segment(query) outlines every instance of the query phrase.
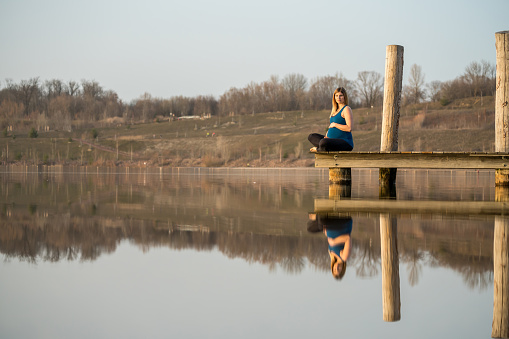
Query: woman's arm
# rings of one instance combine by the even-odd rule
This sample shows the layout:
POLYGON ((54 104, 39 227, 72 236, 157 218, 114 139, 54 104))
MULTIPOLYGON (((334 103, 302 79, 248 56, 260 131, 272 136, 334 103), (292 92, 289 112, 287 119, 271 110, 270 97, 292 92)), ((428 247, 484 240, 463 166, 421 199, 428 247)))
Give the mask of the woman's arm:
POLYGON ((348 258, 350 253, 351 245, 351 238, 350 234, 344 234, 346 235, 342 235, 335 238, 328 238, 328 242, 330 246, 335 246, 344 243, 345 245, 342 251, 341 252, 341 256, 345 262, 348 258))
POLYGON ((329 236, 328 241, 329 245, 334 246, 338 245, 342 243, 346 243, 350 236, 349 234, 345 234, 334 238, 330 238, 329 236))
POLYGON ((341 256, 344 261, 347 261, 350 253, 351 245, 351 238, 349 234, 348 237, 348 238, 346 242, 345 241, 345 246, 342 252, 341 251, 341 256))

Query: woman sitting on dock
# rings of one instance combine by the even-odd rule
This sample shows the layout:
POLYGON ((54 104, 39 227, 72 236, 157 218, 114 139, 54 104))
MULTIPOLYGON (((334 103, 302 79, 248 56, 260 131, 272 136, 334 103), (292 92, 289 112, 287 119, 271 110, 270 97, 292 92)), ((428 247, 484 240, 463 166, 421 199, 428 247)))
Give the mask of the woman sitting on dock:
POLYGON ((339 87, 334 92, 332 99, 332 108, 330 118, 330 123, 329 128, 325 136, 317 133, 313 133, 308 136, 308 140, 315 146, 310 149, 311 152, 346 151, 351 151, 354 146, 351 130, 352 131, 353 122, 351 109, 348 105, 348 97, 346 91, 343 87, 339 87))

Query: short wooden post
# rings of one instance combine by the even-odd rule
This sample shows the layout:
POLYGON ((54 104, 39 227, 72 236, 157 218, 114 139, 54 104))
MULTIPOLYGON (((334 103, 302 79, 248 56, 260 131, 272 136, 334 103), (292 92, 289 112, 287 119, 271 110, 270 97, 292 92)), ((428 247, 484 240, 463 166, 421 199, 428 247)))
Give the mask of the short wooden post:
MULTIPOLYGON (((385 152, 394 151, 398 151, 398 137, 400 110, 401 97, 403 74, 403 56, 404 50, 403 46, 395 45, 388 45, 386 48, 386 60, 385 69, 384 92, 382 125, 381 144, 380 151, 385 152)), ((397 168, 384 169, 380 168, 380 185, 390 186, 395 184, 397 168)))
POLYGON ((383 320, 389 322, 399 321, 401 319, 400 308, 400 289, 399 266, 399 262, 397 240, 397 221, 395 218, 391 218, 389 214, 380 214, 380 221, 381 247, 382 279, 383 309, 383 320))
MULTIPOLYGON (((495 110, 495 152, 509 152, 509 31, 502 31, 495 34, 496 46, 496 87, 495 110)), ((501 169, 496 169, 496 186, 509 186, 509 170, 501 169)))
POLYGON ((494 297, 493 310, 492 337, 497 338, 509 338, 509 284, 507 279, 509 278, 509 254, 508 250, 509 240, 509 220, 502 216, 496 216, 494 230, 494 254, 493 258, 494 264, 494 297))
POLYGON ((379 198, 396 198, 396 189, 395 185, 396 179, 397 168, 379 168, 379 198))
POLYGON ((330 168, 329 169, 329 182, 330 184, 351 185, 351 168, 338 168, 332 167, 330 168))

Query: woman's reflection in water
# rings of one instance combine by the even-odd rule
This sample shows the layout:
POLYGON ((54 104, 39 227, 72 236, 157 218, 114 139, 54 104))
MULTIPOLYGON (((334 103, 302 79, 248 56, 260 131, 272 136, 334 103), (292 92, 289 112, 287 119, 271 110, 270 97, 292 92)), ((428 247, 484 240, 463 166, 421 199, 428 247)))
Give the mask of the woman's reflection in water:
POLYGON ((314 213, 309 213, 308 231, 314 233, 323 231, 328 240, 328 250, 331 262, 331 271, 333 276, 337 279, 342 279, 346 271, 348 257, 349 257, 351 249, 351 234, 353 222, 352 218, 349 216, 336 216, 322 215, 314 213))

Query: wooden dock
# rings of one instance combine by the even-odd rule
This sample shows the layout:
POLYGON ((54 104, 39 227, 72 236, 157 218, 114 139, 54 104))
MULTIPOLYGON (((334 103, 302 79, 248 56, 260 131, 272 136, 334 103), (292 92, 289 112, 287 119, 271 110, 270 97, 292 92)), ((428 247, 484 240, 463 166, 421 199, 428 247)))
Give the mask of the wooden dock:
POLYGON ((477 215, 488 216, 505 215, 509 214, 509 202, 483 201, 418 201, 383 199, 376 200, 352 199, 327 199, 315 199, 314 204, 314 212, 323 214, 350 213, 358 212, 367 213, 413 214, 440 215, 477 215))
POLYGON ((398 168, 417 169, 421 168, 434 169, 509 169, 509 153, 495 152, 496 153, 476 152, 405 152, 393 151, 391 152, 321 152, 315 154, 315 167, 342 168, 398 168))

